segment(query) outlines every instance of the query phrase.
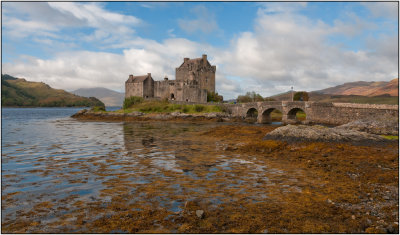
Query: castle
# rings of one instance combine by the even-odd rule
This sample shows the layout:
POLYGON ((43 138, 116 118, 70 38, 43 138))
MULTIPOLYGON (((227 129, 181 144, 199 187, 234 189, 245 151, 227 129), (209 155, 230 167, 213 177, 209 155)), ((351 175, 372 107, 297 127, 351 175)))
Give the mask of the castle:
POLYGON ((133 96, 137 96, 145 98, 152 98, 201 103, 207 103, 207 92, 215 92, 215 80, 216 66, 211 65, 207 59, 207 55, 202 55, 202 58, 197 58, 193 59, 185 58, 183 62, 176 70, 176 80, 169 80, 166 76, 163 81, 154 81, 150 72, 146 75, 137 76, 129 75, 128 79, 125 83, 125 98, 133 96))

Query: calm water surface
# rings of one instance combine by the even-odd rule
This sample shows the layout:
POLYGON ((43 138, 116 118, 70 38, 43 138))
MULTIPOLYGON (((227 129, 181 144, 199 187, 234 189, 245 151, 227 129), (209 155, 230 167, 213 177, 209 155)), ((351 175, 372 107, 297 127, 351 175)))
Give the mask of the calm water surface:
MULTIPOLYGON (((104 190, 112 188, 116 178, 125 177, 126 181, 138 185, 149 184, 162 180, 166 182, 165 187, 171 189, 174 194, 192 194, 207 198, 207 180, 221 176, 221 187, 229 188, 249 183, 243 180, 229 182, 226 175, 216 174, 221 170, 235 172, 235 166, 246 164, 251 168, 251 183, 257 179, 268 180, 266 167, 255 162, 239 159, 239 156, 225 156, 218 143, 198 139, 191 134, 224 124, 210 123, 197 124, 164 122, 144 123, 105 122, 78 121, 69 117, 81 108, 2 108, 2 223, 20 219, 22 215, 27 216, 33 210, 40 211, 38 206, 50 202, 53 207, 48 213, 40 214, 42 223, 50 222, 77 209, 72 206, 77 201, 96 202, 101 201, 105 203, 109 202, 111 197, 107 197, 104 190), (182 185, 198 185, 193 189, 182 185)), ((175 212, 181 210, 183 201, 174 201, 169 193, 162 192, 157 197, 163 207, 175 212)), ((223 198, 210 195, 210 199, 216 203, 223 198)), ((269 169, 270 173, 284 174, 283 172, 269 169)), ((142 196, 132 188, 130 193, 137 193, 138 197, 142 196)))

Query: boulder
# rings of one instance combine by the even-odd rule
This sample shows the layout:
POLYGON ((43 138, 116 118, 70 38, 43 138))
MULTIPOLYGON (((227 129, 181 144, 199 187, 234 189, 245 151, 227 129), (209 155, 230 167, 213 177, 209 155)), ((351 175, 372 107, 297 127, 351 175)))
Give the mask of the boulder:
POLYGON ((338 129, 351 130, 366 132, 368 133, 382 135, 398 135, 399 123, 397 117, 385 116, 381 116, 383 117, 371 119, 373 118, 369 118, 363 119, 353 121, 343 125, 337 127, 338 129))
POLYGON ((319 125, 310 126, 304 125, 287 125, 276 129, 268 133, 263 139, 266 140, 280 140, 289 142, 308 141, 336 142, 350 142, 355 143, 380 142, 386 142, 387 140, 379 135, 371 134, 354 130, 349 130, 335 127, 331 128, 319 125))

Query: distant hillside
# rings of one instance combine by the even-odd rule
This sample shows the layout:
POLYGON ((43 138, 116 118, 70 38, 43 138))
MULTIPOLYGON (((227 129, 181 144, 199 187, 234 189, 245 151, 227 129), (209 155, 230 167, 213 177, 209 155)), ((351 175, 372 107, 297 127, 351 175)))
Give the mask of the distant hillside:
MULTIPOLYGON (((277 101, 288 101, 292 99, 292 91, 289 91, 282 93, 269 97, 266 98, 271 98, 277 101)), ((293 91, 294 94, 297 91, 293 91)))
MULTIPOLYGON (((308 92, 310 101, 327 102, 359 103, 376 104, 398 104, 398 80, 397 78, 387 82, 365 82, 363 81, 347 83, 338 86, 316 91, 308 92)), ((291 91, 286 92, 269 97, 267 98, 272 98, 278 101, 290 101, 292 97, 291 91)))
POLYGON ((317 91, 314 91, 323 94, 342 95, 351 95, 368 96, 372 97, 373 96, 379 96, 383 95, 398 96, 398 77, 388 82, 366 82, 362 81, 356 82, 345 83, 341 85, 317 91))
POLYGON ((99 106, 105 106, 102 102, 96 98, 92 97, 91 98, 81 97, 67 92, 61 89, 54 89, 42 82, 31 82, 21 78, 16 78, 9 75, 2 75, 1 80, 1 100, 2 106, 10 106, 33 107, 72 107, 76 106, 80 107, 99 106))
POLYGON ((106 106, 122 106, 124 99, 124 93, 117 92, 106 88, 96 87, 98 88, 83 88, 70 92, 72 93, 80 96, 89 97, 95 97, 102 101, 106 106))

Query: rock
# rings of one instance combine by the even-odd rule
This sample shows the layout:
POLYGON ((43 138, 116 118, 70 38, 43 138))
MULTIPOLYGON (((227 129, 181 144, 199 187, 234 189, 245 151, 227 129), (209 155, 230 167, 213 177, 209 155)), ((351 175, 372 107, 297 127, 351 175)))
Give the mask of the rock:
POLYGON ((358 131, 353 130, 349 130, 338 128, 330 128, 318 125, 311 126, 301 125, 285 125, 287 126, 280 127, 268 133, 263 139, 266 140, 278 140, 290 142, 303 141, 312 141, 335 142, 345 142, 364 143, 368 143, 372 141, 385 143, 387 140, 381 136, 358 131))
POLYGON ((77 117, 82 115, 86 113, 87 112, 89 111, 87 109, 83 109, 79 111, 71 116, 72 117, 77 117))
POLYGON ((331 204, 333 202, 329 199, 327 199, 327 203, 331 204))
POLYGON ((134 117, 138 116, 142 116, 145 114, 143 113, 138 111, 134 111, 130 113, 125 114, 128 116, 134 116, 134 117))
POLYGON ((351 217, 354 221, 356 219, 355 215, 352 215, 351 217))
POLYGON ((203 218, 204 216, 204 211, 202 210, 196 210, 196 216, 199 218, 203 218))
POLYGON ((383 199, 388 200, 390 200, 390 197, 386 196, 383 196, 383 199))
POLYGON ((386 228, 386 232, 391 234, 395 233, 395 229, 390 225, 386 228))
POLYGON ((365 132, 373 134, 384 135, 398 135, 399 123, 398 118, 396 117, 386 116, 382 116, 382 117, 371 119, 372 118, 367 118, 353 121, 343 125, 339 126, 340 129, 353 130, 365 132))

